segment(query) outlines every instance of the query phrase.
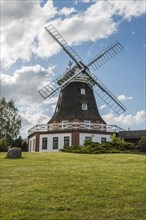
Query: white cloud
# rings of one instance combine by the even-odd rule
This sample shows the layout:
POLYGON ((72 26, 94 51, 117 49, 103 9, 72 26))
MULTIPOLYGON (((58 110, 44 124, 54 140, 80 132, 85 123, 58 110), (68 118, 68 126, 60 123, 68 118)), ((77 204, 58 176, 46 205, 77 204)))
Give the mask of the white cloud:
POLYGON ((23 105, 26 104, 32 104, 30 103, 37 104, 38 104, 43 101, 37 91, 46 84, 48 84, 51 80, 52 79, 54 66, 51 66, 46 69, 40 66, 41 65, 37 65, 35 66, 24 66, 20 69, 15 71, 14 75, 10 76, 5 74, 1 74, 1 79, 2 83, 1 84, 1 88, 2 96, 15 100, 16 102, 23 105))
POLYGON ((68 16, 75 12, 76 11, 75 8, 69 8, 65 7, 61 9, 60 14, 62 14, 66 16, 68 16))
POLYGON ((89 0, 81 0, 85 3, 89 3, 91 1, 89 0))
POLYGON ((57 97, 54 97, 46 101, 43 101, 43 99, 38 93, 38 89, 42 88, 45 84, 48 84, 51 80, 52 82, 52 76, 54 75, 53 71, 55 67, 53 66, 49 66, 49 67, 45 69, 45 68, 39 65, 34 65, 36 66, 24 66, 20 69, 15 71, 13 75, 14 76, 10 76, 5 74, 1 74, 1 81, 2 79, 1 88, 2 96, 4 96, 8 99, 12 99, 15 100, 16 106, 18 107, 20 115, 22 116, 22 128, 21 133, 24 138, 25 136, 26 138, 28 129, 29 129, 37 124, 46 124, 49 120, 54 110, 54 105, 55 105, 57 101, 57 97))
POLYGON ((129 20, 130 21, 132 17, 136 17, 146 12, 145 1, 143 0, 142 1, 136 0, 130 0, 130 2, 129 0, 127 4, 127 1, 111 1, 111 2, 109 1, 112 7, 116 14, 120 15, 125 19, 129 20))
POLYGON ((108 106, 105 104, 101 105, 99 108, 100 110, 106 108, 108 106))
POLYGON ((36 106, 30 105, 25 106, 27 105, 23 106, 22 105, 19 109, 20 113, 22 117, 22 125, 21 134, 24 138, 25 137, 28 135, 28 130, 36 125, 41 124, 45 124, 49 121, 50 117, 46 115, 44 110, 43 105, 34 105, 36 106))
POLYGON ((119 95, 118 98, 119 101, 124 102, 128 100, 132 100, 134 98, 132 97, 127 97, 124 95, 119 95))
POLYGON ((130 115, 125 115, 123 114, 119 116, 116 116, 111 113, 107 114, 102 116, 104 120, 105 120, 107 124, 115 124, 121 126, 119 127, 125 126, 123 127, 127 126, 131 126, 131 125, 133 126, 141 124, 145 124, 144 123, 146 119, 145 118, 145 111, 141 110, 142 111, 138 111, 135 115, 128 114, 130 115))
POLYGON ((114 20, 114 15, 117 14, 128 20, 135 16, 139 16, 145 12, 144 1, 137 1, 131 0, 130 2, 122 1, 97 1, 89 7, 88 7, 86 11, 77 11, 73 8, 69 8, 65 7, 59 10, 53 4, 52 0, 47 1, 44 7, 40 7, 40 3, 39 0, 33 1, 23 1, 15 0, 12 5, 6 1, 1 1, 1 55, 2 63, 4 67, 9 67, 19 59, 26 61, 30 60, 33 53, 40 57, 48 57, 53 55, 58 52, 60 48, 47 34, 43 29, 43 27, 48 21, 48 24, 53 23, 61 33, 68 42, 72 44, 79 44, 86 41, 94 41, 98 39, 105 38, 117 31, 118 26, 118 22, 114 20), (63 18, 61 14, 71 15, 63 18), (55 18, 56 14, 59 17, 55 18), (75 38, 74 33, 77 33, 75 38))
POLYGON ((1 5, 1 52, 2 56, 1 57, 4 67, 8 67, 17 61, 19 58, 26 61, 29 61, 31 57, 34 41, 40 31, 47 20, 55 16, 56 12, 56 8, 53 5, 52 1, 48 1, 42 9, 39 4, 39 0, 33 1, 19 1, 17 0, 12 3, 7 1, 0 1, 1 5))

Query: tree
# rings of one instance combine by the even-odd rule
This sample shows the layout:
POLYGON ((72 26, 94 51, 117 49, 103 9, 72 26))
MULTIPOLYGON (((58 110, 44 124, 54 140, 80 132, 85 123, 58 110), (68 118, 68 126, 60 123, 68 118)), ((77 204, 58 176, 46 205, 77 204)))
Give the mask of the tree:
POLYGON ((146 136, 145 136, 141 137, 141 138, 138 143, 139 143, 139 145, 146 147, 146 136))
POLYGON ((142 152, 146 152, 146 136, 145 136, 141 137, 141 138, 138 143, 140 145, 141 149, 142 152))
POLYGON ((8 149, 8 143, 2 138, 0 138, 0 152, 6 152, 8 149))
POLYGON ((84 146, 89 145, 91 144, 93 139, 94 135, 93 135, 89 137, 84 140, 84 146))
POLYGON ((123 144, 127 142, 122 138, 120 137, 117 137, 115 133, 112 135, 112 143, 116 143, 123 144))
POLYGON ((23 151, 28 151, 28 146, 27 139, 22 139, 22 138, 20 135, 18 138, 13 141, 11 146, 14 147, 22 148, 20 149, 23 151))
POLYGON ((2 97, 0 100, 0 113, 1 111, 0 118, 0 138, 5 140, 8 144, 9 145, 19 136, 21 125, 21 116, 19 114, 18 110, 15 106, 15 104, 13 100, 6 101, 5 97, 2 97))

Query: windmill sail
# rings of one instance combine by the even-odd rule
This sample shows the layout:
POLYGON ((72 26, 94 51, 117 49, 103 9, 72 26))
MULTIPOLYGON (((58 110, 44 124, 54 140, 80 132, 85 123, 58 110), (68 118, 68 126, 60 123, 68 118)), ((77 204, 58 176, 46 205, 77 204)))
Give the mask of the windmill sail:
MULTIPOLYGON (((126 109, 125 107, 105 85, 94 75, 86 71, 89 77, 88 84, 90 87, 94 87, 94 91, 107 105, 119 115, 126 111, 126 109)), ((45 99, 53 97, 59 90, 60 88, 64 88, 65 87, 71 82, 75 80, 80 73, 82 73, 85 68, 82 68, 81 70, 76 73, 73 71, 72 70, 68 71, 64 80, 64 75, 61 76, 51 83, 47 85, 38 91, 43 98, 45 99)))
POLYGON ((60 87, 58 84, 58 80, 54 80, 54 81, 47 85, 42 88, 43 89, 38 90, 38 93, 45 99, 49 98, 47 97, 51 98, 52 97, 59 91, 60 87))
POLYGON ((94 87, 94 91, 107 105, 119 115, 125 112, 126 110, 126 108, 116 97, 97 77, 93 74, 91 74, 88 70, 88 72, 86 71, 90 79, 87 83, 91 88, 94 87))
POLYGON ((60 77, 55 80, 38 91, 43 98, 46 99, 53 96, 57 93, 60 88, 64 88, 65 87, 70 83, 76 80, 82 73, 87 75, 88 77, 88 83, 86 80, 86 82, 90 87, 94 87, 95 89, 94 90, 97 95, 112 109, 118 114, 122 114, 126 109, 124 105, 113 95, 107 87, 92 74, 90 73, 89 69, 90 65, 95 70, 107 62, 116 55, 124 49, 124 47, 118 42, 116 42, 91 59, 87 65, 83 64, 81 61, 81 59, 77 53, 72 49, 53 25, 48 25, 50 26, 45 27, 46 31, 53 37, 64 50, 72 59, 76 64, 73 68, 71 68, 64 74, 60 77))
POLYGON ((114 94, 112 94, 112 93, 100 80, 96 78, 95 82, 94 91, 111 109, 119 115, 125 112, 126 110, 125 106, 118 100, 114 94))
POLYGON ((85 70, 85 66, 84 68, 80 68, 80 70, 79 71, 75 73, 75 68, 76 66, 72 68, 52 82, 45 86, 37 92, 45 99, 53 97, 59 90, 61 86, 61 88, 62 88, 66 86, 76 78, 79 74, 85 70))
POLYGON ((111 45, 107 48, 94 57, 90 60, 88 66, 87 64, 88 68, 90 66, 92 66, 93 69, 96 70, 107 62, 115 56, 125 48, 118 42, 115 42, 115 43, 111 45))
POLYGON ((61 35, 52 24, 46 27, 45 28, 45 29, 58 43, 65 51, 72 59, 76 64, 80 63, 78 62, 82 60, 79 56, 73 49, 65 40, 61 35))

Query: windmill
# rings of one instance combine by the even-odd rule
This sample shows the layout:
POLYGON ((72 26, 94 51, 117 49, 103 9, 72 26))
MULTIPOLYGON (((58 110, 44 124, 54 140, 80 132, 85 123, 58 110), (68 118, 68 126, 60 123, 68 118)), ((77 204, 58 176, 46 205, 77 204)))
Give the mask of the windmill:
MULTIPOLYGON (((89 96, 86 101, 87 106, 89 101, 91 109, 95 108, 97 114, 100 119, 99 121, 103 122, 99 114, 98 109, 96 109, 95 103, 94 98, 92 94, 93 90, 111 109, 119 115, 126 111, 125 107, 107 87, 90 71, 89 66, 96 70, 124 49, 122 45, 118 42, 114 43, 107 48, 91 59, 87 65, 84 64, 82 60, 79 56, 74 50, 65 40, 52 24, 44 28, 50 36, 58 43, 69 56, 75 64, 72 67, 72 62, 69 63, 69 67, 67 68, 65 73, 56 79, 55 80, 38 91, 41 96, 45 99, 53 97, 60 90, 60 94, 57 106, 53 117, 50 122, 55 121, 57 119, 61 120, 70 119, 67 113, 72 114, 72 119, 76 117, 75 114, 70 112, 68 112, 68 108, 67 103, 69 99, 68 96, 72 96, 73 102, 77 103, 75 100, 79 98, 76 92, 80 87, 81 90, 84 86, 87 91, 88 89, 89 96), (66 118, 62 118, 61 109, 65 113, 66 111, 66 118), (66 100, 61 101, 62 93, 66 99, 66 100), (92 95, 92 103, 89 99, 92 95), (74 90, 74 95, 72 91, 72 90, 74 90), (63 107, 64 104, 64 109, 63 107)), ((70 108, 74 111, 77 112, 76 105, 74 105, 74 108, 70 108)), ((91 111, 88 115, 94 114, 91 111)), ((79 113, 81 119, 82 113, 79 113)), ((69 101, 69 105, 71 105, 71 101, 69 101)), ((83 108, 87 108, 86 104, 83 108)), ((79 104, 79 99, 78 102, 79 104)))
POLYGON ((83 145, 85 139, 92 136, 96 142, 103 142, 111 140, 111 136, 115 131, 116 125, 112 126, 113 131, 108 129, 109 127, 100 115, 95 98, 94 93, 98 95, 106 104, 108 106, 119 115, 123 113, 126 109, 124 106, 108 88, 90 71, 90 67, 96 70, 110 60, 124 49, 122 45, 117 41, 91 59, 88 64, 84 64, 82 60, 74 50, 65 40, 52 24, 44 28, 50 36, 58 43, 69 56, 71 60, 68 64, 65 73, 38 91, 41 96, 45 99, 51 98, 58 92, 60 92, 58 100, 54 114, 47 124, 35 126, 28 131, 29 135, 29 151, 49 151, 61 149, 65 146, 76 145, 74 146, 83 145))

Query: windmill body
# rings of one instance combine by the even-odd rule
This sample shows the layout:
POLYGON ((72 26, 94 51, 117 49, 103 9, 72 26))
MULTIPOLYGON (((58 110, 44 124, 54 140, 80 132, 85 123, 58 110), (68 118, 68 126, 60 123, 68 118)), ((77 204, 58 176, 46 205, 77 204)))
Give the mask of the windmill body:
POLYGON ((119 131, 119 127, 117 131, 117 126, 108 126, 101 116, 98 109, 95 98, 94 93, 96 93, 105 103, 108 106, 118 114, 122 114, 126 109, 123 105, 115 96, 96 76, 91 73, 90 68, 97 69, 113 57, 123 50, 123 46, 118 42, 115 43, 99 54, 91 59, 86 66, 81 59, 77 54, 67 43, 54 26, 51 25, 45 29, 57 42, 70 57, 75 64, 73 66, 71 61, 64 74, 56 79, 52 82, 38 91, 41 96, 45 99, 49 99, 55 95, 59 92, 58 100, 55 111, 52 117, 49 122, 44 125, 37 125, 29 130, 29 151, 57 151, 65 146, 78 145, 83 145, 85 139, 91 136, 93 137, 93 141, 100 142, 110 141, 112 134, 119 131))
POLYGON ((99 113, 96 103, 93 91, 88 85, 88 84, 80 82, 71 82, 71 83, 61 90, 59 98, 56 107, 54 115, 48 123, 60 123, 64 120, 68 120, 70 122, 84 122, 84 120, 90 120, 91 123, 96 123, 100 124, 103 123, 105 124, 104 120, 102 119, 99 113))

